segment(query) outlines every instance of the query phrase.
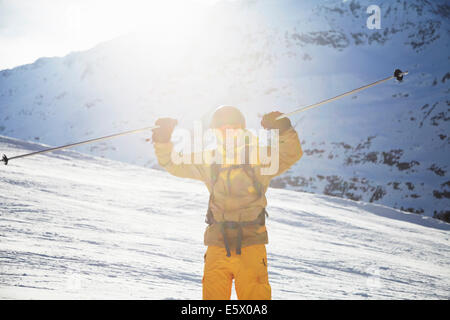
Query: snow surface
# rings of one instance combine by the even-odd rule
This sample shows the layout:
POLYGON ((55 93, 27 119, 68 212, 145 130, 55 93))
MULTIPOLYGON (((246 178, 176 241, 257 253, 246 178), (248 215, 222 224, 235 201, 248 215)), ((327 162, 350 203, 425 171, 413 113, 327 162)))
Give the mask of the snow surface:
MULTIPOLYGON (((206 188, 200 183, 173 177, 164 172, 64 150, 49 154, 14 160, 0 169, 0 299, 200 299, 204 249, 203 245, 204 217, 208 196, 206 188)), ((429 217, 406 213, 383 206, 325 196, 278 189, 268 189, 268 226, 270 242, 268 246, 269 277, 274 299, 450 299, 450 259, 449 224, 429 217)), ((0 150, 9 156, 42 149, 43 145, 0 136, 0 150)))

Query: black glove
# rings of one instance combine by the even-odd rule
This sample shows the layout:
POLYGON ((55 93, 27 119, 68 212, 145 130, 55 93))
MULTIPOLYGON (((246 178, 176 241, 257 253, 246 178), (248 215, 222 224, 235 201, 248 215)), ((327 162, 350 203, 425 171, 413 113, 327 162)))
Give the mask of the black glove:
POLYGON ((273 129, 279 129, 279 133, 281 134, 292 127, 292 126, 290 121, 288 117, 277 120, 275 119, 279 116, 283 114, 282 113, 278 111, 274 111, 264 115, 262 119, 261 124, 263 128, 268 130, 273 129))
POLYGON ((160 143, 166 143, 170 141, 172 133, 174 129, 177 124, 177 120, 170 118, 160 118, 154 123, 160 127, 152 130, 153 134, 152 133, 152 138, 153 142, 160 143))

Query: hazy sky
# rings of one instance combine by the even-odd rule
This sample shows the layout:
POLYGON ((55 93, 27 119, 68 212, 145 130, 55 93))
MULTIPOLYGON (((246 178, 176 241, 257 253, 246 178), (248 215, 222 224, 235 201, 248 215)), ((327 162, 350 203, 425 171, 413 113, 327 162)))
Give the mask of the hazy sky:
POLYGON ((160 1, 146 0, 13 0, 0 0, 0 70, 11 68, 16 66, 33 62, 40 57, 47 56, 63 56, 72 51, 85 50, 92 47, 98 43, 144 27, 151 20, 180 19, 188 15, 192 15, 218 0, 166 0, 160 1))

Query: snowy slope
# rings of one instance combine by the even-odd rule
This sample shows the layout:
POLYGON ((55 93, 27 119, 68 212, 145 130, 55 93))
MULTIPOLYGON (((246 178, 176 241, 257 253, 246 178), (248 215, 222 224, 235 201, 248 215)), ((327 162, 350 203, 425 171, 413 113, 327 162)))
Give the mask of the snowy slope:
MULTIPOLYGON (((71 151, 60 151, 56 153, 15 160, 0 169, 0 298, 40 298, 201 299, 201 282, 204 247, 202 241, 206 205, 208 197, 206 188, 200 183, 174 178, 164 172, 86 155, 71 151)), ((275 299, 450 299, 450 225, 435 219, 372 204, 279 189, 270 189, 268 193, 269 213, 268 225, 270 242, 268 246, 269 275, 275 299)), ((10 156, 40 149, 40 145, 0 136, 0 149, 10 156)))
MULTIPOLYGON (((346 1, 243 0, 218 2, 204 21, 172 31, 155 29, 143 34, 132 34, 97 46, 85 52, 75 52, 65 57, 43 58, 31 64, 0 72, 0 134, 53 145, 63 144, 150 125, 159 115, 179 118, 180 127, 192 128, 192 122, 220 104, 234 104, 243 110, 251 128, 259 129, 259 114, 277 109, 284 112, 312 103, 391 75, 396 67, 411 71, 402 84, 390 82, 315 110, 291 118, 301 137, 305 154, 303 161, 273 183, 273 187, 278 187, 377 203, 429 216, 450 214, 449 147, 450 143, 449 74, 449 3, 444 0, 436 1, 414 0, 379 1, 382 17, 380 30, 369 30, 366 25, 368 6, 374 4, 372 0, 346 1)), ((157 166, 142 134, 85 146, 77 149, 94 155, 151 167, 157 166)))

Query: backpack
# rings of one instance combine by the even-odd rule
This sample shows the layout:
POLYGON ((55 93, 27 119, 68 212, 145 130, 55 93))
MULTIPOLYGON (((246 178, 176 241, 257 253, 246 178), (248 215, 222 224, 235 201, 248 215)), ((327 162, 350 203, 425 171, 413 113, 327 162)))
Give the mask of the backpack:
MULTIPOLYGON (((248 226, 258 224, 264 226, 266 217, 268 215, 265 207, 255 220, 239 222, 233 221, 221 221, 219 222, 215 220, 211 209, 211 204, 214 198, 214 187, 221 172, 227 170, 231 171, 232 169, 242 168, 245 173, 252 179, 254 187, 258 194, 258 198, 262 196, 263 187, 257 179, 254 169, 250 164, 234 165, 227 167, 223 167, 219 164, 212 164, 211 167, 210 194, 207 213, 206 216, 205 221, 208 225, 219 224, 221 233, 223 237, 225 248, 227 252, 227 256, 230 257, 231 255, 228 239, 226 235, 225 229, 238 229, 237 238, 236 254, 241 255, 242 237, 242 228, 248 226)), ((226 183, 230 183, 228 179, 226 183)))

